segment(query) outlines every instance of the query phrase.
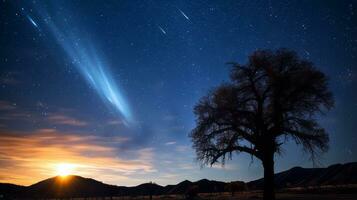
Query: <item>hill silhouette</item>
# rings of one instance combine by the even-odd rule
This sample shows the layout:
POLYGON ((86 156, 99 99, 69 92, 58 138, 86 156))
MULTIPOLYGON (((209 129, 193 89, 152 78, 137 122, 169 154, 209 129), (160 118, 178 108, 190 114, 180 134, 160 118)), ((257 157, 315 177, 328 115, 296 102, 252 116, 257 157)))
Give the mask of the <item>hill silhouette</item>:
POLYGON ((65 178, 58 176, 41 181, 26 188, 26 195, 33 197, 44 197, 48 198, 53 196, 58 198, 67 197, 79 197, 102 196, 111 196, 118 195, 118 191, 123 187, 105 184, 96 180, 73 175, 65 177, 65 178))
MULTIPOLYGON (((44 180, 29 186, 22 186, 5 183, 0 183, 0 194, 7 198, 57 198, 80 197, 98 197, 121 196, 157 195, 170 194, 183 194, 189 190, 193 186, 197 187, 199 193, 203 193, 224 192, 228 183, 217 181, 204 179, 194 182, 186 180, 174 185, 163 186, 153 183, 146 183, 131 187, 110 185, 90 178, 85 178, 80 176, 70 175, 65 178, 58 176, 44 180)), ((275 180, 277 188, 311 186, 328 185, 357 184, 357 162, 353 163, 341 164, 332 165, 326 168, 310 168, 294 167, 286 171, 275 174, 275 180)), ((261 189, 263 186, 263 179, 258 179, 247 183, 249 189, 261 189)), ((243 182, 236 182, 243 185, 243 182)))
MULTIPOLYGON (((326 168, 310 168, 294 167, 289 170, 285 171, 275 174, 275 184, 277 188, 294 187, 318 186, 323 185, 332 185, 353 184, 357 184, 357 162, 352 162, 354 163, 338 164, 332 165, 326 168)), ((254 189, 259 189, 263 188, 263 179, 260 179, 247 183, 249 188, 254 189)))

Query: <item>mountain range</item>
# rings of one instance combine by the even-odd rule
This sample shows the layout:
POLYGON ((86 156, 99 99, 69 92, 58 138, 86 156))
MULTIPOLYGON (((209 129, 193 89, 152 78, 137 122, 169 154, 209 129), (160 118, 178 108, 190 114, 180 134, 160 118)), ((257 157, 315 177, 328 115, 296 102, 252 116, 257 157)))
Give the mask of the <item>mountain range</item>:
MULTIPOLYGON (((175 185, 162 186, 154 183, 146 183, 132 187, 118 186, 106 184, 93 179, 71 175, 64 178, 58 176, 44 180, 29 186, 22 186, 6 183, 0 183, 0 196, 8 198, 19 198, 23 197, 32 198, 53 198, 76 197, 93 197, 124 196, 155 195, 184 194, 191 188, 196 187, 198 193, 222 192, 230 191, 233 184, 217 181, 204 179, 194 182, 186 180, 175 185)), ((295 167, 285 171, 275 174, 276 188, 329 185, 357 184, 357 162, 352 163, 340 164, 332 165, 326 168, 309 168, 295 167)), ((263 185, 263 179, 260 179, 246 183, 239 181, 234 182, 236 190, 248 189, 253 190, 262 189, 263 185)))

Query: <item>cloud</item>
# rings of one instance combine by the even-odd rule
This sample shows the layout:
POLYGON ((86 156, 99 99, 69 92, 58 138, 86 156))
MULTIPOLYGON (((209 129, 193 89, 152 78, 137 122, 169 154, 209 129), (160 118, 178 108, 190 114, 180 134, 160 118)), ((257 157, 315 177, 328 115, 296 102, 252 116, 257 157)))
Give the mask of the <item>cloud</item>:
POLYGON ((106 123, 109 125, 124 125, 122 124, 126 123, 121 120, 110 120, 106 123))
POLYGON ((175 179, 179 178, 179 175, 178 174, 174 174, 166 173, 162 175, 161 178, 164 179, 175 179))
POLYGON ((227 162, 225 165, 219 164, 221 163, 217 163, 211 166, 213 169, 224 170, 236 170, 239 168, 236 166, 231 164, 227 164, 227 162))
POLYGON ((21 82, 13 78, 0 78, 0 84, 11 85, 15 85, 20 83, 21 82))
POLYGON ((0 84, 7 85, 16 85, 21 83, 18 79, 18 75, 20 75, 20 73, 19 72, 11 71, 13 72, 8 72, 4 73, 1 75, 0 76, 0 84))
POLYGON ((191 163, 185 163, 181 164, 178 164, 178 168, 184 170, 192 170, 198 167, 196 166, 195 166, 191 163))
POLYGON ((54 111, 50 112, 47 105, 41 102, 36 103, 37 110, 24 109, 14 103, 6 101, 0 100, 0 111, 3 111, 0 115, 0 120, 10 121, 14 122, 19 123, 19 121, 23 121, 32 123, 35 122, 49 123, 53 125, 62 125, 79 127, 83 127, 89 124, 85 121, 81 120, 71 116, 71 112, 74 110, 59 108, 54 109, 54 111))
POLYGON ((65 125, 76 126, 80 126, 80 127, 88 125, 87 124, 87 122, 77 119, 74 118, 70 116, 62 114, 53 114, 48 117, 48 119, 49 121, 55 124, 65 125))
POLYGON ((3 111, 8 111, 16 109, 16 106, 15 105, 10 103, 11 102, 0 100, 0 110, 3 111))
POLYGON ((169 141, 171 142, 167 142, 164 144, 168 146, 169 145, 173 145, 177 143, 174 141, 169 141))
POLYGON ((176 147, 176 151, 181 152, 186 152, 190 150, 190 146, 181 145, 176 147))
POLYGON ((15 104, 17 103, 13 103, 6 101, 0 100, 0 109, 1 113, 0 116, 0 120, 8 120, 6 121, 15 120, 27 120, 34 117, 32 114, 26 111, 23 111, 19 110, 18 105, 15 104))
POLYGON ((0 182, 9 182, 17 184, 29 185, 46 178, 51 177, 56 175, 56 166, 61 163, 69 163, 76 166, 74 173, 78 175, 98 179, 111 184, 117 184, 134 185, 141 182, 131 177, 139 173, 145 174, 157 171, 152 164, 154 148, 145 148, 134 151, 130 151, 120 150, 117 146, 130 140, 129 138, 119 137, 102 137, 91 135, 85 135, 65 134, 52 129, 41 129, 31 133, 16 133, 0 132, 0 182))

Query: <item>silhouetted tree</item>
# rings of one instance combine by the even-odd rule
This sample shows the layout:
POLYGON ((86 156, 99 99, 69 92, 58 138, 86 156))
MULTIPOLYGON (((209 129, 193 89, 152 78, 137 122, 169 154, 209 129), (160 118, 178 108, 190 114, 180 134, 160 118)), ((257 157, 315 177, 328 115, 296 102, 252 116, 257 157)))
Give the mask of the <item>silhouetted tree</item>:
POLYGON ((303 149, 310 154, 313 161, 321 153, 327 151, 329 138, 324 129, 320 127, 314 117, 315 113, 321 113, 332 108, 334 103, 332 94, 328 89, 326 76, 314 67, 313 63, 299 58, 294 51, 283 49, 275 51, 263 50, 256 51, 250 56, 247 64, 243 65, 232 63, 231 82, 224 84, 213 90, 206 96, 201 99, 194 109, 197 124, 190 134, 199 161, 204 165, 211 165, 220 161, 224 164, 226 158, 231 159, 233 152, 245 152, 261 160, 264 168, 264 199, 275 200, 274 183, 274 153, 281 153, 283 143, 291 138, 298 144, 302 145, 303 149))

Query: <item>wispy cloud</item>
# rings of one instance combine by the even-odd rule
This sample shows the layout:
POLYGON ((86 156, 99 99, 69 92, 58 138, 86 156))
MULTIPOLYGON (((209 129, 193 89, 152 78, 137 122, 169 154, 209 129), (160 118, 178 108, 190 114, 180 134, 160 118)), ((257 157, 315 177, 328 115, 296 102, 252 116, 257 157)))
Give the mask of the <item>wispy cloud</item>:
POLYGON ((13 78, 0 78, 0 84, 11 85, 16 85, 20 83, 21 82, 13 78))
POLYGON ((2 111, 0 115, 0 119, 8 122, 12 122, 19 123, 20 121, 24 122, 39 122, 44 123, 50 126, 53 125, 59 125, 79 127, 86 127, 89 123, 81 119, 77 118, 72 115, 74 111, 70 109, 58 108, 53 108, 49 111, 49 107, 45 104, 41 102, 36 102, 36 109, 30 109, 19 106, 15 103, 12 103, 8 101, 0 100, 0 111, 2 111))
POLYGON ((6 121, 13 120, 26 120, 28 119, 32 116, 31 113, 23 110, 20 110, 17 104, 8 101, 0 100, 0 112, 1 110, 0 116, 0 120, 8 120, 6 121))
POLYGON ((86 126, 87 124, 87 122, 83 121, 67 115, 61 114, 53 114, 48 117, 48 119, 49 121, 55 124, 65 125, 76 126, 86 126))
POLYGON ((223 165, 219 163, 212 165, 211 167, 215 169, 222 170, 237 170, 238 168, 238 166, 231 164, 227 164, 227 163, 224 165, 223 165))
POLYGON ((7 111, 16 109, 16 105, 13 104, 7 101, 0 100, 0 110, 3 111, 7 111))
POLYGON ((176 151, 181 152, 186 152, 190 150, 190 146, 181 145, 176 147, 176 151))
POLYGON ((96 178, 112 184, 124 183, 130 185, 138 184, 140 182, 130 177, 131 175, 139 173, 150 173, 156 171, 152 164, 152 160, 154 155, 152 148, 139 149, 132 152, 121 152, 116 146, 126 142, 129 138, 117 137, 113 137, 109 138, 89 135, 85 136, 60 133, 53 129, 41 129, 35 132, 26 134, 20 133, 0 133, 0 182, 9 182, 27 185, 51 176, 56 175, 55 167, 60 163, 70 163, 76 166, 74 173, 82 176, 96 178))
POLYGON ((165 145, 167 145, 167 146, 176 144, 176 142, 174 141, 168 141, 170 142, 166 142, 165 145))
POLYGON ((124 125, 122 124, 126 123, 121 120, 110 120, 106 123, 109 125, 124 125))
POLYGON ((12 71, 11 72, 7 72, 1 75, 0 76, 0 84, 7 85, 16 85, 22 83, 18 80, 17 76, 21 73, 18 72, 12 71))

